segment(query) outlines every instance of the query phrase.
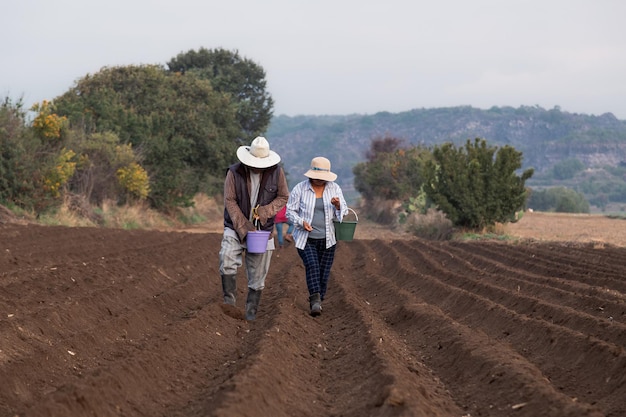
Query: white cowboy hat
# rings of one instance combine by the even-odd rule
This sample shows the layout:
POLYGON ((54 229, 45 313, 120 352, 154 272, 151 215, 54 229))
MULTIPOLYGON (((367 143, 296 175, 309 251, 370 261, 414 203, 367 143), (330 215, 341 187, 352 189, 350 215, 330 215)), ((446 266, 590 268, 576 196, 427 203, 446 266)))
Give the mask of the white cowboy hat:
POLYGON ((270 150, 268 141, 263 137, 259 136, 252 141, 251 146, 240 146, 237 151, 237 156, 241 163, 254 168, 259 168, 261 169, 270 167, 278 164, 282 158, 275 152, 270 150))
POLYGON ((304 175, 309 178, 314 179, 318 179, 326 181, 334 181, 337 177, 336 173, 331 172, 331 163, 327 158, 323 157, 316 157, 312 159, 310 168, 304 175))

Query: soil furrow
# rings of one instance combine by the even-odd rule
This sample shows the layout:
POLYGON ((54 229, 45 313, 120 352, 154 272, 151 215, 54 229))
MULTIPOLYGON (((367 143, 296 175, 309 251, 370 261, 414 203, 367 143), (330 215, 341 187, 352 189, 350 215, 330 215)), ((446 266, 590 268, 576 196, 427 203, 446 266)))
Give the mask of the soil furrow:
MULTIPOLYGON (((592 315, 580 309, 589 300, 576 294, 562 292, 555 298, 550 299, 550 286, 543 291, 539 288, 529 288, 529 283, 516 279, 512 285, 502 283, 512 280, 500 274, 493 274, 485 270, 481 262, 475 265, 476 258, 469 256, 459 256, 458 252, 454 253, 442 246, 431 246, 426 250, 415 252, 415 245, 408 246, 400 242, 396 245, 397 250, 402 252, 402 256, 420 258, 425 252, 429 255, 415 261, 423 268, 427 268, 430 274, 437 276, 445 276, 449 284, 487 298, 520 314, 539 319, 599 338, 609 343, 613 343, 622 347, 626 346, 626 326, 619 321, 624 318, 622 314, 616 315, 618 320, 604 316, 592 315), (576 309, 570 308, 565 300, 569 296, 569 305, 577 305, 576 309), (541 293, 541 297, 534 296, 541 293), (439 266, 445 264, 445 268, 439 266)), ((620 311, 624 305, 614 305, 612 311, 620 311)), ((599 304, 595 304, 589 310, 596 311, 599 304)))
POLYGON ((353 242, 339 242, 322 317, 310 318, 303 265, 293 245, 275 252, 257 319, 252 323, 242 319, 246 293, 245 271, 239 269, 237 307, 223 306, 218 266, 220 233, 189 233, 33 226, 2 224, 0 234, 0 417, 53 416, 152 416, 156 417, 245 416, 465 416, 620 417, 626 415, 625 289, 626 249, 608 245, 501 242, 432 242, 415 239, 396 240, 386 228, 361 229, 353 242))
MULTIPOLYGON (((12 360, 2 370, 18 378, 12 380, 4 379, 6 386, 14 386, 15 394, 30 402, 34 398, 28 386, 37 385, 39 391, 54 393, 67 384, 57 380, 56 375, 63 375, 68 366, 75 378, 82 378, 93 367, 97 368, 112 361, 117 362, 120 358, 128 356, 128 350, 142 349, 167 333, 173 324, 185 318, 185 312, 193 312, 205 301, 189 296, 203 290, 203 279, 194 279, 167 269, 165 264, 158 267, 159 272, 127 282, 118 279, 115 285, 104 284, 116 290, 117 297, 110 295, 103 297, 104 291, 98 286, 86 293, 80 286, 70 286, 71 291, 48 291, 46 306, 30 315, 23 315, 20 307, 11 318, 14 327, 19 330, 18 335, 31 348, 23 348, 16 352, 6 348, 12 360), (110 305, 111 300, 124 307, 114 315, 111 310, 116 311, 116 306, 110 305), (33 364, 37 364, 35 374, 30 371, 33 364), (110 312, 102 314, 106 309, 110 312)), ((44 282, 51 277, 45 273, 40 279, 44 282)), ((104 266, 101 270, 106 274, 108 269, 104 266)), ((181 255, 180 260, 186 261, 185 257, 181 255)), ((165 250, 171 249, 164 245, 165 250)))
MULTIPOLYGON (((387 321, 373 308, 368 300, 376 295, 371 293, 364 297, 362 291, 366 284, 361 281, 378 268, 377 253, 372 251, 370 245, 356 242, 340 246, 339 261, 336 266, 335 279, 342 288, 349 306, 357 313, 360 320, 367 325, 366 327, 372 349, 384 364, 383 373, 391 378, 388 384, 376 390, 377 399, 383 409, 373 415, 370 411, 369 415, 446 416, 453 415, 461 415, 461 410, 441 383, 433 374, 412 352, 406 341, 389 328, 387 321), (357 269, 359 265, 370 265, 366 275, 357 269), (391 408, 392 414, 384 411, 386 407, 391 408)), ((368 363, 361 366, 370 366, 368 363)))
MULTIPOLYGON (((623 374, 626 370, 626 354, 622 346, 607 344, 586 334, 571 330, 542 319, 519 314, 501 304, 501 300, 492 301, 476 293, 455 286, 454 281, 464 281, 463 277, 455 277, 442 268, 438 269, 424 270, 425 262, 411 263, 405 273, 396 274, 394 279, 399 287, 411 292, 430 304, 438 306, 455 319, 473 328, 483 331, 495 340, 510 344, 521 355, 527 358, 542 370, 543 374, 547 375, 555 385, 572 397, 584 399, 591 404, 605 401, 609 410, 610 396, 595 397, 598 385, 615 394, 624 390, 624 379, 623 374), (599 363, 609 364, 600 372, 598 367, 599 363), (579 359, 575 362, 565 359, 573 356, 579 359), (560 355, 566 351, 568 355, 560 355)), ((442 258, 434 259, 426 263, 433 265, 440 264, 451 258, 445 253, 442 258)), ((408 260, 408 257, 394 254, 387 264, 392 265, 396 259, 408 260)))
MULTIPOLYGON (((584 264, 582 259, 561 259, 567 248, 563 247, 559 252, 552 248, 546 249, 539 244, 535 245, 530 248, 515 246, 508 250, 502 251, 500 246, 484 245, 477 245, 476 250, 509 265, 521 265, 538 274, 557 278, 568 279, 573 276, 579 281, 603 290, 607 288, 618 292, 622 299, 626 298, 626 282, 620 272, 612 269, 602 268, 596 265, 592 267, 584 264)), ((610 265, 610 258, 606 258, 604 265, 610 265)))
MULTIPOLYGON (((505 287, 518 292, 541 293, 543 299, 548 300, 553 303, 571 307, 588 313, 602 319, 626 322, 626 300, 618 295, 605 291, 599 291, 597 287, 593 287, 576 281, 539 275, 524 269, 524 264, 517 268, 503 263, 488 256, 480 254, 475 244, 449 246, 448 250, 452 251, 459 257, 466 260, 482 274, 490 275, 494 281, 505 287)), ((507 250, 507 247, 502 247, 502 250, 507 250)))
POLYGON ((468 327, 446 313, 446 308, 442 308, 436 300, 427 300, 415 295, 408 286, 396 284, 418 278, 408 271, 386 272, 399 259, 392 247, 375 243, 372 251, 383 258, 384 269, 363 271, 368 284, 361 294, 369 300, 373 307, 388 324, 388 328, 397 333, 399 337, 410 340, 407 344, 415 356, 423 358, 448 387, 465 411, 472 415, 509 416, 514 405, 525 403, 524 409, 519 411, 519 415, 536 416, 540 407, 564 410, 562 415, 602 415, 587 405, 574 403, 572 399, 554 389, 537 368, 516 352, 473 327, 468 327), (393 304, 388 304, 383 301, 393 297, 397 301, 393 304))

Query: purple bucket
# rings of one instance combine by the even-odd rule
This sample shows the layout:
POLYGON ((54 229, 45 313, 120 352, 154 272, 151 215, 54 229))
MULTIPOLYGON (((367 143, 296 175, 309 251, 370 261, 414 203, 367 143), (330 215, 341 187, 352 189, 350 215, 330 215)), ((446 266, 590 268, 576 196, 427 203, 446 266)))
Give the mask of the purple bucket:
POLYGON ((249 231, 247 234, 247 251, 251 253, 262 253, 266 252, 267 245, 271 231, 258 230, 256 231, 249 231))

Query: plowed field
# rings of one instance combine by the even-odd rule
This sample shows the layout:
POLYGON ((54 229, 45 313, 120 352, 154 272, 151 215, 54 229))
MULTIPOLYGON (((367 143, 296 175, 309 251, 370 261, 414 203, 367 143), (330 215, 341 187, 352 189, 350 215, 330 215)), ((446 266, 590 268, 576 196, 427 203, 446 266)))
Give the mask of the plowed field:
POLYGON ((237 308, 222 306, 217 256, 221 234, 50 227, 7 224, 0 227, 0 416, 316 416, 583 416, 626 416, 626 249, 609 243, 537 241, 497 242, 441 242, 370 236, 339 244, 322 317, 309 317, 303 266, 292 245, 275 253, 256 322, 242 320, 246 278, 240 270, 237 308))

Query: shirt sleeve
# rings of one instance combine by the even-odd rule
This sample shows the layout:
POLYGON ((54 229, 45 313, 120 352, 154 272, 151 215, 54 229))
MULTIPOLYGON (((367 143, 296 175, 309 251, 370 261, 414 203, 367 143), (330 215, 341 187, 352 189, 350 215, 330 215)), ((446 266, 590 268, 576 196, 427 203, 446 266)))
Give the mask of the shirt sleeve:
POLYGON ((224 185, 224 199, 225 207, 232 221, 234 230, 236 231, 241 241, 246 237, 248 230, 254 230, 254 227, 247 217, 243 213, 237 202, 235 183, 235 179, 230 169, 227 173, 224 185))
MULTIPOLYGON (((304 189, 303 183, 301 182, 296 185, 292 190, 289 196, 286 214, 289 221, 296 226, 301 227, 303 220, 303 213, 300 212, 301 206, 302 197, 302 193, 304 189)), ((306 211, 307 207, 304 207, 305 212, 306 211)))

